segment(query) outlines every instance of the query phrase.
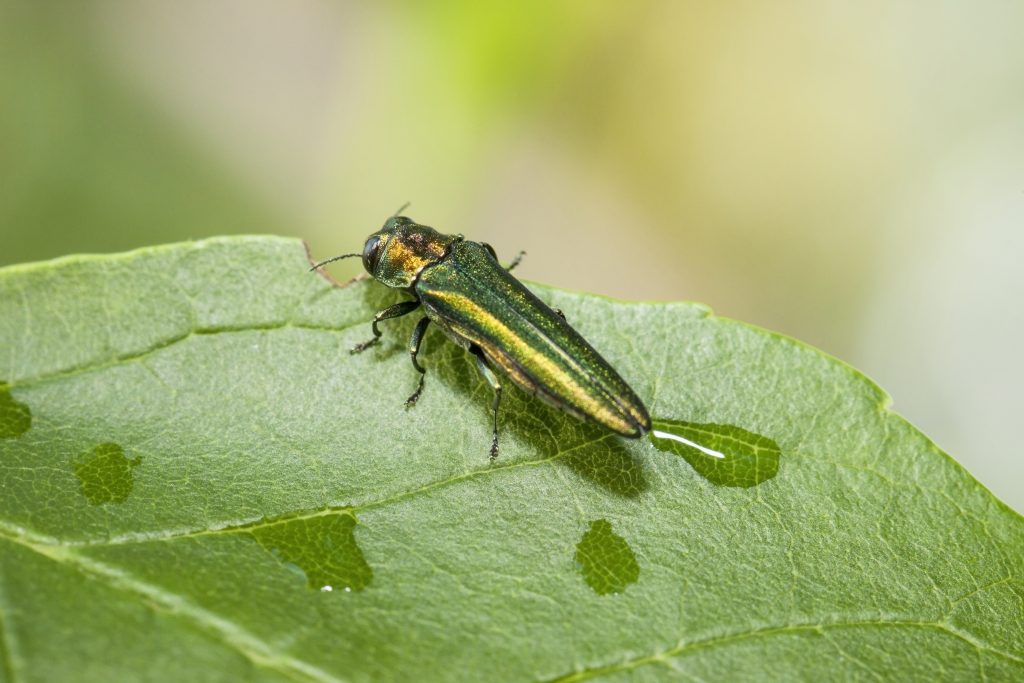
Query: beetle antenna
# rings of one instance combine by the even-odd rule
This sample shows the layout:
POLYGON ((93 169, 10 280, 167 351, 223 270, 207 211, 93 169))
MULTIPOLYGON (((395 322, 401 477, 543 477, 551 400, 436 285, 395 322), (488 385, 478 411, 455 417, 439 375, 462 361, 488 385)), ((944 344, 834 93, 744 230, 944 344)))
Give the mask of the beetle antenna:
POLYGON ((351 253, 333 257, 315 264, 311 267, 309 272, 312 272, 320 268, 325 265, 343 259, 351 257, 359 257, 363 255, 356 253, 351 253))
POLYGON ((401 213, 411 205, 411 201, 408 201, 402 205, 393 215, 393 217, 400 215, 401 213))

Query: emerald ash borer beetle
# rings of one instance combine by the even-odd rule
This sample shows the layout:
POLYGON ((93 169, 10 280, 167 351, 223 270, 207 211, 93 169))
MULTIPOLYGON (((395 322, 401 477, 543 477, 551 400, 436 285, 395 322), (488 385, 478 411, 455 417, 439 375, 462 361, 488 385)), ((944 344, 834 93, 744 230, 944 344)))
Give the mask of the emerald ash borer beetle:
POLYGON ((522 389, 578 419, 592 421, 627 438, 640 438, 651 429, 651 420, 645 405, 618 372, 568 323, 562 313, 549 307, 511 274, 522 253, 507 267, 501 266, 491 245, 467 240, 461 235, 445 235, 396 213, 366 240, 362 253, 344 254, 313 265, 312 271, 339 259, 361 256, 366 271, 381 284, 407 292, 413 297, 378 312, 372 320, 373 338, 354 347, 350 352, 359 353, 380 341, 379 322, 406 315, 422 307, 424 315, 413 330, 408 349, 415 369, 420 373, 418 387, 405 403, 411 408, 422 394, 426 372, 416 356, 430 322, 473 355, 480 372, 494 390, 491 459, 498 455, 498 411, 503 390, 496 373, 502 373, 522 389))

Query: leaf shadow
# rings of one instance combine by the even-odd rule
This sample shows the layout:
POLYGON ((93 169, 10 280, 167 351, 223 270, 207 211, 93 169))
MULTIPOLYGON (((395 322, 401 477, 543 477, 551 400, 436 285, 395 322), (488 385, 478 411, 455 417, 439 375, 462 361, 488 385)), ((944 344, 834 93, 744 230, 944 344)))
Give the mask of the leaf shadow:
MULTIPOLYGON (((515 386, 507 377, 499 376, 504 389, 499 415, 499 437, 504 445, 513 437, 536 453, 538 460, 552 459, 556 466, 567 468, 579 477, 617 496, 635 498, 650 488, 643 461, 631 452, 624 439, 595 424, 582 422, 551 406, 515 386)), ((428 356, 435 371, 428 373, 478 405, 481 418, 488 425, 491 419, 491 390, 480 375, 468 352, 436 333, 424 345, 424 354, 428 356)), ((485 453, 485 444, 481 444, 481 454, 485 453)))
MULTIPOLYGON (((624 439, 595 424, 582 422, 519 389, 507 377, 499 376, 504 389, 499 415, 499 435, 504 445, 513 437, 536 453, 538 460, 552 458, 555 464, 617 496, 635 498, 650 488, 643 461, 631 452, 624 439)), ((423 339, 419 357, 428 367, 427 383, 438 380, 478 405, 481 422, 490 424, 492 391, 480 375, 470 354, 434 328, 423 339)), ((417 311, 400 319, 381 323, 386 338, 373 351, 382 361, 408 351, 405 343, 423 312, 417 311)), ((408 297, 395 290, 379 287, 365 287, 363 297, 369 309, 380 310, 408 297)), ((487 444, 481 444, 481 457, 485 457, 487 444)), ((424 400, 430 400, 428 387, 424 400)))

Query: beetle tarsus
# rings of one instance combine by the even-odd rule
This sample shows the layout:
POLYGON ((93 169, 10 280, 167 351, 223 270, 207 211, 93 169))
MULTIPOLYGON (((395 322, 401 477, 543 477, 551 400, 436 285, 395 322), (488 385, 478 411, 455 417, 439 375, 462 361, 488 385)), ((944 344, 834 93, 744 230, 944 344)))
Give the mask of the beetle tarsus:
POLYGON ((502 387, 480 347, 473 345, 470 350, 476 360, 477 366, 481 374, 484 378, 491 386, 494 392, 494 396, 492 404, 493 422, 493 435, 492 446, 490 452, 490 458, 492 462, 498 456, 498 419, 497 419, 502 393, 502 387))
POLYGON ((413 407, 417 402, 423 390, 425 375, 421 373, 417 389, 405 402, 405 406, 407 409, 413 407))
POLYGON ((350 350, 351 354, 359 353, 379 342, 382 333, 379 329, 378 324, 382 321, 403 316, 418 308, 421 303, 417 300, 411 301, 403 301, 389 307, 377 313, 374 317, 371 326, 374 338, 365 342, 358 344, 350 350))
POLYGON ((380 337, 374 337, 374 338, 361 343, 357 344, 350 350, 350 354, 355 354, 360 353, 370 347, 380 342, 380 337))

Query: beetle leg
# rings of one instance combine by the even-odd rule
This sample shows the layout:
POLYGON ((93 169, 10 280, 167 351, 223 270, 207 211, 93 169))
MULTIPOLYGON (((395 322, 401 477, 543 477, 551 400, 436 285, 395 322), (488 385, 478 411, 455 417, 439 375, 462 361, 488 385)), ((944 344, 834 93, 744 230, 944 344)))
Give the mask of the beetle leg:
POLYGON ((365 342, 358 344, 351 349, 351 353, 358 353, 379 342, 382 332, 377 328, 380 321, 399 317, 408 314, 420 306, 420 302, 416 300, 411 301, 403 301, 379 312, 375 315, 372 324, 373 338, 365 342))
POLYGON ((498 440, 497 417, 499 407, 502 393, 502 387, 493 371, 487 362, 480 348, 476 346, 472 346, 470 350, 475 357, 478 369, 485 379, 491 386, 494 391, 494 399, 492 404, 493 420, 493 438, 490 453, 490 459, 493 461, 498 456, 498 440))
MULTIPOLYGON (((506 271, 511 272, 514 268, 518 266, 526 252, 524 251, 520 251, 510 264, 506 268, 505 266, 506 271)), ((490 254, 497 262, 497 255, 493 247, 489 244, 485 242, 480 243, 490 254)))
POLYGON ((510 272, 519 265, 523 257, 527 253, 524 251, 520 251, 513 260, 506 268, 506 271, 510 272))
POLYGON ((429 317, 423 317, 417 324, 413 331, 410 341, 409 350, 412 363, 417 371, 420 373, 418 386, 415 392, 405 401, 406 408, 413 407, 419 398, 424 386, 425 370, 417 361, 417 355, 424 335, 430 321, 429 317))

